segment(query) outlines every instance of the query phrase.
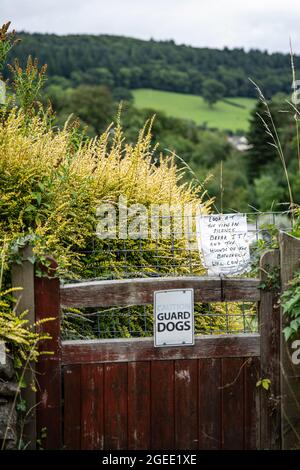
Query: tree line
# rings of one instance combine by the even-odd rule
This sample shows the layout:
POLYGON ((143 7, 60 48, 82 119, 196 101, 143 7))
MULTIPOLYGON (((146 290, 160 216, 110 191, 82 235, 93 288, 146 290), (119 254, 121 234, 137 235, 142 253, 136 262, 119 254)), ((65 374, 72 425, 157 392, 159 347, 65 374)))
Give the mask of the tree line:
MULTIPOLYGON (((222 83, 224 95, 230 97, 255 97, 255 90, 247 77, 254 79, 262 88, 266 89, 269 97, 278 92, 290 93, 291 85, 290 59, 288 54, 276 53, 270 54, 265 51, 255 50, 246 51, 241 48, 230 49, 226 48, 222 49, 197 48, 184 45, 177 45, 172 41, 147 41, 119 36, 97 35, 76 35, 60 36, 52 34, 31 34, 22 32, 17 35, 22 41, 14 50, 14 55, 24 64, 28 55, 39 57, 40 63, 47 63, 50 83, 61 77, 73 88, 81 84, 92 85, 105 85, 111 89, 124 89, 149 88, 202 95, 206 80, 216 80, 222 83)), ((296 66, 299 59, 295 57, 296 66)))

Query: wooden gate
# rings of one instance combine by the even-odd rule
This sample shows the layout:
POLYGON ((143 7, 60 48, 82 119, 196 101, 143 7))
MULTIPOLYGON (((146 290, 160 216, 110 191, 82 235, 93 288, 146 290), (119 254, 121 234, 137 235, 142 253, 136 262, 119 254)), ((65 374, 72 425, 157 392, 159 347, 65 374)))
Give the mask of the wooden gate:
POLYGON ((264 448, 271 449, 280 448, 280 412, 278 400, 279 393, 279 331, 280 319, 277 302, 277 293, 269 282, 267 271, 278 265, 279 253, 275 250, 265 254, 262 260, 262 279, 226 279, 203 277, 187 277, 85 282, 61 286, 57 278, 35 278, 35 307, 37 320, 56 315, 56 320, 44 325, 53 338, 42 346, 46 350, 52 349, 54 355, 42 357, 38 366, 39 384, 37 418, 37 431, 44 430, 43 448, 90 449, 246 449, 264 448), (71 341, 60 341, 60 307, 96 307, 144 305, 153 303, 153 292, 159 290, 193 288, 196 302, 224 302, 241 301, 258 302, 259 314, 259 333, 211 335, 197 337, 194 346, 153 348, 153 338, 71 341), (265 377, 271 381, 270 391, 257 386, 257 381, 265 377))

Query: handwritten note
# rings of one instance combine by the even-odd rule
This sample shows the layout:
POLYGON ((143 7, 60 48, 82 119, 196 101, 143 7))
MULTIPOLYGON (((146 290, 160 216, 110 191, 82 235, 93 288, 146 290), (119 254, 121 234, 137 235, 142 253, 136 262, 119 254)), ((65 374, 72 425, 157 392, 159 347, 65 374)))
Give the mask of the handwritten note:
POLYGON ((204 265, 208 270, 209 274, 232 274, 244 271, 248 266, 250 261, 249 240, 247 229, 247 219, 245 214, 225 214, 217 215, 201 215, 197 217, 197 237, 198 245, 203 261, 204 265))

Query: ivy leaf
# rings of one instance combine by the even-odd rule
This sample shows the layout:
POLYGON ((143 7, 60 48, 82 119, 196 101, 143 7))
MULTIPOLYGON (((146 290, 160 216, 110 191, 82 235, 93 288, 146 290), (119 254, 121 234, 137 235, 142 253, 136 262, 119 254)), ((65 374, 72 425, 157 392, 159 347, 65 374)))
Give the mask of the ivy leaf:
POLYGON ((262 379, 262 386, 265 390, 269 390, 271 382, 270 379, 262 379))
POLYGON ((295 332, 291 327, 287 326, 288 327, 285 327, 283 331, 284 335, 286 341, 288 341, 290 338, 295 332))
POLYGON ((295 331, 293 332, 297 332, 300 324, 300 319, 297 319, 293 320, 290 324, 290 328, 293 330, 295 331))
POLYGON ((300 300, 300 292, 296 295, 295 295, 288 301, 284 304, 284 308, 283 309, 284 313, 285 313, 293 309, 293 308, 300 300))
POLYGON ((265 389, 265 390, 269 390, 270 389, 271 381, 270 379, 264 378, 262 379, 261 379, 256 383, 256 387, 258 387, 263 386, 261 387, 265 389))

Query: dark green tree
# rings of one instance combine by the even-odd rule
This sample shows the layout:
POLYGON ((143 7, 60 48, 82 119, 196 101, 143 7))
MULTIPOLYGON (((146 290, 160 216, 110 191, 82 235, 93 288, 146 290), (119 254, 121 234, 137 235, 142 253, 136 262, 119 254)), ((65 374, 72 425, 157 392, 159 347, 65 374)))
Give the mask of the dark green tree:
MULTIPOLYGON (((249 131, 247 136, 251 147, 247 152, 245 156, 248 166, 248 173, 251 181, 259 176, 266 167, 276 161, 280 167, 280 160, 275 147, 274 148, 272 138, 269 134, 263 121, 268 125, 272 131, 272 123, 266 107, 261 101, 258 101, 256 106, 251 114, 249 131)), ((288 129, 294 133, 295 129, 293 122, 293 117, 288 106, 285 101, 287 97, 283 95, 277 95, 273 100, 268 102, 269 109, 277 132, 284 147, 284 136, 288 129)), ((290 135, 287 140, 291 137, 290 135)))
POLYGON ((224 97, 225 95, 225 91, 226 91, 225 87, 220 81, 213 79, 208 79, 203 81, 202 86, 202 95, 204 99, 209 105, 211 107, 218 101, 224 97))
POLYGON ((74 89, 70 97, 69 106, 69 111, 74 113, 76 115, 85 123, 93 127, 96 133, 101 133, 109 124, 111 122, 114 111, 114 103, 110 90, 104 86, 96 86, 80 85, 78 88, 74 89))

